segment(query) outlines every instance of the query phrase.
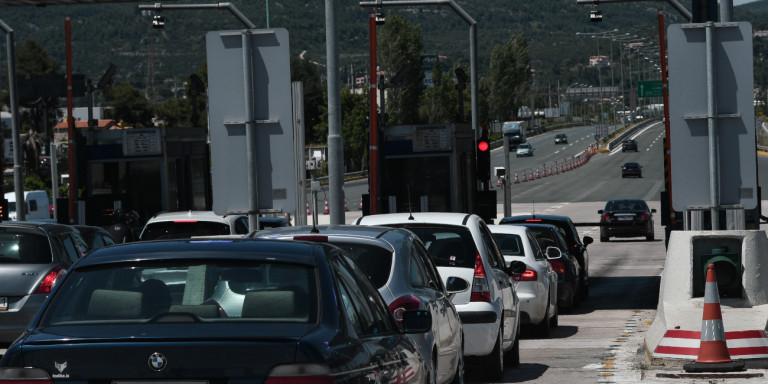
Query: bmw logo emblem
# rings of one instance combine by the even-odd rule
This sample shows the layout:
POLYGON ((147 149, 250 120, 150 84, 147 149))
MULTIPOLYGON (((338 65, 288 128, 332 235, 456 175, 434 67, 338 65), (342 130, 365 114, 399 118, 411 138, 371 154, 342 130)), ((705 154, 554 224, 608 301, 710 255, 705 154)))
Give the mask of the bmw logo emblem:
POLYGON ((165 369, 167 364, 167 360, 165 356, 160 353, 156 352, 149 356, 148 364, 151 369, 155 371, 161 371, 165 369))

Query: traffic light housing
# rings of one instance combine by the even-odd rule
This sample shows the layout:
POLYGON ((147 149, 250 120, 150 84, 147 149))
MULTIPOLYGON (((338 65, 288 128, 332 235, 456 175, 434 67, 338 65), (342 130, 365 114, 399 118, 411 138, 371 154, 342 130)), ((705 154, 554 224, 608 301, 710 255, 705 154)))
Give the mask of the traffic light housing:
POLYGON ((9 220, 8 200, 3 198, 4 199, 0 199, 0 220, 9 220))
POLYGON ((484 127, 481 138, 477 139, 477 144, 476 148, 477 152, 477 157, 476 172, 477 180, 483 182, 489 182, 491 177, 491 165, 490 156, 491 150, 490 141, 488 137, 488 130, 484 127))

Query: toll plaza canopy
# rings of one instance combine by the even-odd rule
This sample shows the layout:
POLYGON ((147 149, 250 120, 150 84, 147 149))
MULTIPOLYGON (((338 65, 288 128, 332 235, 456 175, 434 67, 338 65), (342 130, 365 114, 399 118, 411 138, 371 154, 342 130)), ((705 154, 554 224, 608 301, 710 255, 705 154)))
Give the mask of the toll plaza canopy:
POLYGON ((91 4, 106 3, 144 2, 148 2, 145 1, 117 0, 0 0, 0 7, 25 6, 33 6, 64 5, 91 4))

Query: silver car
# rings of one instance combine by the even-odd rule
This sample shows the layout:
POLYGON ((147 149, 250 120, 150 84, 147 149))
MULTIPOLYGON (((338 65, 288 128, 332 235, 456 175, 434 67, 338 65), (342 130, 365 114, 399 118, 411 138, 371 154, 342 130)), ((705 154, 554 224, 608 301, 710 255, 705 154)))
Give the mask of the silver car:
POLYGON ((515 225, 488 225, 508 265, 514 260, 523 261, 526 265, 526 270, 523 274, 514 275, 515 287, 520 303, 521 317, 523 324, 533 325, 538 334, 543 337, 549 337, 552 329, 558 325, 558 276, 548 261, 550 259, 557 259, 562 255, 557 247, 549 247, 543 252, 533 233, 527 227, 515 225))
POLYGON ((377 288, 397 321, 402 322, 402 313, 406 310, 429 310, 432 314, 433 324, 430 332, 407 335, 420 346, 422 356, 431 366, 431 383, 463 383, 464 359, 462 324, 458 313, 450 299, 455 293, 468 290, 470 282, 457 277, 448 278, 445 287, 436 266, 420 239, 411 231, 386 227, 365 226, 330 225, 316 227, 306 226, 274 228, 251 233, 247 237, 292 240, 310 240, 331 243, 347 251, 377 288))
POLYGON ((25 330, 44 302, 54 285, 58 282, 70 266, 88 250, 86 244, 75 227, 60 224, 36 222, 5 222, 0 225, 0 347, 9 345, 25 330))

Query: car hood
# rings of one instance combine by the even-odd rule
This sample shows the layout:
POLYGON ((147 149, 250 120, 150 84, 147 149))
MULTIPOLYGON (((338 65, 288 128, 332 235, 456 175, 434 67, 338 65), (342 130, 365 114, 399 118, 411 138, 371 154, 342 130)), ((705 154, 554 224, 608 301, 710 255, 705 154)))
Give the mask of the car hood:
POLYGON ((317 352, 301 342, 305 326, 288 327, 254 326, 250 328, 264 328, 260 331, 251 332, 246 336, 232 335, 228 337, 201 331, 193 336, 167 336, 181 333, 177 331, 137 333, 131 336, 115 336, 107 337, 106 332, 99 332, 97 327, 92 327, 92 337, 63 337, 64 335, 40 333, 26 336, 20 354, 15 354, 13 347, 8 352, 10 358, 7 364, 40 367, 49 372, 54 379, 81 380, 153 380, 230 378, 262 379, 269 369, 276 364, 307 360, 309 355, 317 358, 317 352), (151 355, 161 353, 167 360, 166 368, 158 372, 151 368, 151 355))
POLYGON ((0 296, 18 296, 30 294, 35 290, 48 272, 52 267, 48 264, 0 264, 0 296))

